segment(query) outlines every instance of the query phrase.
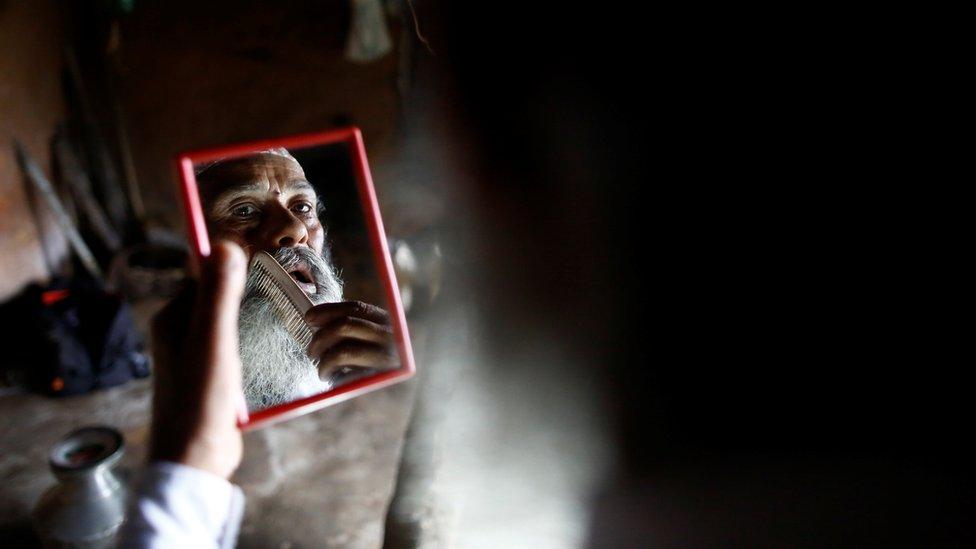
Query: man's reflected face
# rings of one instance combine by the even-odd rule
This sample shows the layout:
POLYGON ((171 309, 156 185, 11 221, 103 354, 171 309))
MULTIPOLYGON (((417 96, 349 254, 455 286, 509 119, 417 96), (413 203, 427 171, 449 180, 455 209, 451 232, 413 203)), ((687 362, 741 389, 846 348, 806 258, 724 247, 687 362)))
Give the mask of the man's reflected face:
POLYGON ((319 201, 314 189, 308 181, 302 168, 294 159, 271 153, 262 153, 239 159, 223 161, 201 173, 198 180, 210 233, 217 239, 228 239, 242 246, 250 258, 257 250, 271 253, 283 247, 307 246, 321 255, 324 241, 324 230, 318 218, 319 201))
MULTIPOLYGON (((269 253, 295 281, 315 304, 337 302, 342 300, 342 285, 329 258, 322 255, 325 231, 317 216, 321 205, 301 166, 281 149, 282 153, 265 152, 234 160, 225 160, 202 170, 197 178, 209 231, 215 239, 228 239, 242 246, 250 258, 260 250, 269 253)), ((260 409, 324 391, 333 385, 332 379, 321 380, 315 363, 283 323, 278 310, 258 288, 259 277, 252 271, 247 281, 240 311, 240 346, 242 362, 242 385, 249 408, 260 409)))
POLYGON ((324 244, 326 231, 319 219, 321 204, 301 165, 280 147, 232 160, 223 160, 198 169, 197 180, 209 232, 214 238, 234 241, 246 251, 249 259, 259 252, 269 253, 303 290, 313 305, 311 323, 316 326, 311 343, 301 344, 293 333, 295 324, 284 319, 281 310, 262 288, 261 271, 251 270, 246 283, 239 316, 242 386, 249 408, 255 410, 324 392, 339 383, 377 371, 398 367, 399 361, 393 348, 393 332, 388 314, 377 306, 356 302, 343 302, 342 281, 324 244))

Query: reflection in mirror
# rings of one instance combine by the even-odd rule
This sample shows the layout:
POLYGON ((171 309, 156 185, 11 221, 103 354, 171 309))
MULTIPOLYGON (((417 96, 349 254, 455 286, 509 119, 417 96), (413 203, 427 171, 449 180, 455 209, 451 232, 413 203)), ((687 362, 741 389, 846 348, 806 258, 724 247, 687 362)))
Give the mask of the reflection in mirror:
POLYGON ((348 145, 341 143, 297 149, 271 148, 240 156, 193 165, 210 239, 228 239, 242 246, 251 261, 240 317, 240 347, 243 366, 242 383, 250 412, 318 394, 354 380, 400 366, 387 302, 373 259, 371 244, 348 145), (281 268, 277 277, 253 265, 262 251, 270 255, 281 268))

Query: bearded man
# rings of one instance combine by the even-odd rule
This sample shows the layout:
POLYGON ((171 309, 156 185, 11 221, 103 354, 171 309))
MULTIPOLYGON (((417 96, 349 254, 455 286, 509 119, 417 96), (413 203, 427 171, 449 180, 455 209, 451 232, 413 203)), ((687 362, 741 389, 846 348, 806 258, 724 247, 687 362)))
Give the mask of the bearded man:
POLYGON ((315 335, 307 348, 303 348, 289 333, 275 312, 271 303, 256 290, 254 273, 249 274, 240 310, 240 337, 243 389, 250 409, 255 410, 323 392, 339 384, 380 369, 395 368, 400 364, 394 346, 389 315, 382 308, 365 303, 343 301, 342 284, 325 243, 326 230, 320 217, 324 207, 298 161, 284 148, 266 150, 243 158, 217 161, 197 168, 197 181, 211 238, 233 241, 243 248, 249 260, 259 251, 268 252, 287 271, 315 305, 305 317, 315 335))

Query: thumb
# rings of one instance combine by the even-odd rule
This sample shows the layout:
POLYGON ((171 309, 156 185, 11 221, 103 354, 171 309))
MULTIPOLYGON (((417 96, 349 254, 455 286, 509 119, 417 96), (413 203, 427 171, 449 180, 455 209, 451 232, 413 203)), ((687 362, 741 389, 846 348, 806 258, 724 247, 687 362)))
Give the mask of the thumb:
POLYGON ((201 275, 201 283, 198 293, 198 312, 205 315, 215 330, 219 332, 230 329, 236 334, 240 302, 244 288, 246 273, 246 260, 243 250, 235 244, 225 241, 220 241, 213 246, 211 254, 202 264, 201 275))
MULTIPOLYGON (((238 323, 240 304, 246 280, 246 257, 240 246, 222 240, 214 245, 210 256, 202 262, 200 284, 197 294, 196 313, 192 322, 197 325, 192 332, 205 339, 198 342, 197 351, 204 356, 205 381, 202 385, 209 394, 207 398, 210 407, 225 410, 230 407, 236 415, 238 424, 246 423, 248 418, 247 408, 241 388, 241 365, 238 342, 239 338, 238 323)), ((223 415, 217 411, 218 418, 223 415)))
POLYGON ((194 322, 198 324, 198 329, 193 333, 210 336, 203 343, 212 354, 216 364, 240 364, 235 360, 229 360, 238 355, 238 322, 240 303, 244 288, 246 275, 246 258, 242 249, 234 243, 222 241, 214 245, 210 256, 202 262, 200 284, 197 290, 195 314, 194 322))

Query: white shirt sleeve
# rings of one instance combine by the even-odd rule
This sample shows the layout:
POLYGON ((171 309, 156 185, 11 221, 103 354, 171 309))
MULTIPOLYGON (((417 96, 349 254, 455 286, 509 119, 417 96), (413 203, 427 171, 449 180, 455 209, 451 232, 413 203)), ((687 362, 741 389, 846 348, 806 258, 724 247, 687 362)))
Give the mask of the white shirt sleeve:
POLYGON ((119 536, 119 547, 126 548, 232 548, 236 543, 244 506, 244 497, 240 488, 213 474, 177 463, 159 461, 148 464, 130 505, 128 518, 119 536))

